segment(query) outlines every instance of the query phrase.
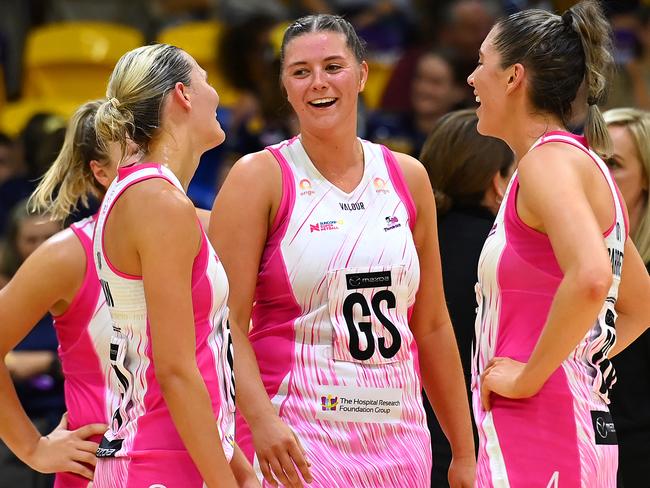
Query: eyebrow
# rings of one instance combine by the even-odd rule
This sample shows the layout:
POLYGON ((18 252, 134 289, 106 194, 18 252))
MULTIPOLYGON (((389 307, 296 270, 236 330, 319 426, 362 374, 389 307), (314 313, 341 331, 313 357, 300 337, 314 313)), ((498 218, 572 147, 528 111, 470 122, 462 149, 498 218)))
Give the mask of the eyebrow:
MULTIPOLYGON (((327 57, 322 60, 326 62, 331 61, 337 59, 344 59, 346 58, 342 55, 336 54, 338 55, 332 55, 327 57)), ((287 66, 289 68, 298 65, 307 64, 307 61, 297 61, 292 63, 287 66)))

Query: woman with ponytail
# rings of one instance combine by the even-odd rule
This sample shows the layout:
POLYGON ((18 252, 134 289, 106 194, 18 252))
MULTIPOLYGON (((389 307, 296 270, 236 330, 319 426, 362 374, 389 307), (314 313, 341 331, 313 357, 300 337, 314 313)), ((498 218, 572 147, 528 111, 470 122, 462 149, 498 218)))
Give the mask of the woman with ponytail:
MULTIPOLYGON (((0 354, 4 357, 37 323, 48 312, 53 316, 59 347, 62 370, 65 377, 65 399, 68 412, 58 427, 47 436, 42 436, 33 425, 19 402, 4 361, 0 361, 0 437, 19 458, 35 470, 45 473, 57 472, 55 487, 86 488, 92 476, 98 437, 106 430, 110 401, 106 394, 110 333, 110 319, 92 260, 91 241, 95 218, 89 218, 72 224, 69 228, 58 233, 37 248, 24 262, 11 280, 0 292, 0 354)), ((32 210, 49 214, 60 222, 70 215, 80 201, 86 206, 89 192, 101 198, 116 173, 115 160, 97 147, 94 126, 94 117, 100 102, 87 102, 76 111, 68 127, 63 148, 31 197, 32 210)))
POLYGON ((601 156, 609 157, 611 142, 598 104, 603 101, 612 60, 610 30, 597 1, 584 0, 560 16, 541 10, 525 10, 498 21, 481 46, 478 66, 468 79, 478 100, 478 132, 504 140, 514 152, 518 165, 479 260, 477 295, 476 343, 473 360, 473 407, 479 434, 477 486, 544 487, 612 487, 616 485, 617 458, 616 431, 608 408, 610 387, 616 380, 610 359, 650 325, 650 280, 638 252, 628 236, 628 220, 624 202, 601 156), (586 109, 585 137, 572 135, 566 129, 573 112, 586 109))

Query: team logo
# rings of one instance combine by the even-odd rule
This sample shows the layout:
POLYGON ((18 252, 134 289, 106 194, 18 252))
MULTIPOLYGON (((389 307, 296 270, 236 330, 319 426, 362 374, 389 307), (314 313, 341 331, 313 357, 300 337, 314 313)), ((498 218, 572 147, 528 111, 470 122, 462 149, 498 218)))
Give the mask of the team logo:
POLYGON ((309 179, 302 179, 299 183, 299 187, 301 191, 300 194, 302 196, 309 196, 315 194, 315 192, 312 188, 312 185, 309 179))
POLYGON ((310 229, 310 233, 324 231, 337 230, 344 224, 344 220, 331 220, 329 221, 324 221, 309 225, 310 229))
POLYGON ((389 191, 386 187, 386 181, 381 178, 378 177, 373 180, 373 183, 376 193, 382 193, 386 194, 390 192, 389 191))
POLYGON ((339 398, 329 394, 326 396, 321 396, 321 405, 322 411, 336 411, 339 404, 339 398))
POLYGON ((399 221, 398 217, 394 216, 387 216, 386 218, 385 216, 386 227, 383 228, 385 232, 396 228, 401 227, 401 223, 399 221))

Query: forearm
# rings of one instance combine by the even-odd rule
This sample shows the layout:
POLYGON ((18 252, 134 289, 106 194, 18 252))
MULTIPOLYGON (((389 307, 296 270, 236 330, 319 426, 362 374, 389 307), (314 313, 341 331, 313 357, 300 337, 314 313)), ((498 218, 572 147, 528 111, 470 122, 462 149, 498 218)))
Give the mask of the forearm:
POLYGON ((236 394, 237 407, 250 426, 254 425, 257 421, 271 415, 276 415, 276 411, 270 401, 262 381, 256 357, 246 333, 236 324, 231 329, 235 354, 235 373, 237 389, 236 394))
POLYGON ((6 366, 3 362, 0 366, 0 437, 14 454, 20 459, 27 464, 29 456, 35 449, 41 436, 25 412, 18 398, 12 381, 6 366))
MULTIPOLYGON (((522 388, 529 397, 537 393, 551 375, 571 353, 594 324, 605 298, 587 293, 571 280, 565 276, 558 289, 552 303, 546 323, 531 355, 528 359, 521 376, 522 388)), ((527 358, 514 358, 525 362, 527 358)))
POLYGON ((12 377, 19 381, 28 379, 36 375, 50 372, 52 370, 53 362, 56 358, 56 354, 51 351, 10 351, 5 358, 5 363, 12 377))
POLYGON ((241 486, 250 481, 257 479, 254 471, 251 465, 237 444, 235 444, 234 449, 233 456, 230 463, 231 468, 234 475, 239 486, 241 486))
POLYGON ((443 431, 448 439, 455 457, 475 456, 474 443, 468 401, 459 353, 451 324, 449 323, 430 332, 425 336, 417 338, 420 368, 424 387, 430 402, 443 431))
POLYGON ((650 324, 638 319, 635 320, 635 317, 619 312, 616 322, 616 342, 614 346, 607 355, 610 358, 614 357, 625 349, 650 327, 650 324))
POLYGON ((168 407, 173 421, 184 444, 208 487, 237 487, 236 482, 225 456, 217 426, 217 422, 211 406, 211 401, 205 384, 198 370, 189 368, 188 370, 166 375, 159 379, 163 396, 168 407))

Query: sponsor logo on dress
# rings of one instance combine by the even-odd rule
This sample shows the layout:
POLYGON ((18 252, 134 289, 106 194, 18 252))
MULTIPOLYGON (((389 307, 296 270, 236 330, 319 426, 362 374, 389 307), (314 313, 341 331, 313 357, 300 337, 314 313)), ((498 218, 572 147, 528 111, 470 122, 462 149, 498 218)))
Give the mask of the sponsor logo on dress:
POLYGON ((390 271, 380 271, 378 272, 358 273, 346 274, 347 290, 370 288, 389 287, 392 283, 390 271))
POLYGON ((377 177, 373 180, 373 183, 376 193, 380 193, 387 194, 391 191, 390 190, 386 188, 386 181, 381 178, 377 177))
POLYGON ((383 228, 385 232, 396 228, 401 227, 401 223, 399 221, 398 217, 394 216, 388 216, 384 218, 386 222, 386 227, 383 228))
POLYGON ((595 441, 596 444, 607 445, 617 445, 617 438, 614 423, 611 414, 605 411, 591 411, 592 420, 594 429, 595 441))
POLYGON ((341 209, 345 211, 350 211, 365 210, 364 202, 344 203, 340 202, 342 203, 339 203, 341 209))
POLYGON ((313 224, 309 224, 310 229, 310 233, 317 232, 326 231, 337 230, 344 224, 344 220, 327 220, 329 221, 324 221, 313 224))
POLYGON ((339 404, 339 400, 338 397, 329 394, 326 396, 321 396, 321 405, 322 411, 336 411, 339 404))
POLYGON ((310 196, 314 194, 315 194, 315 192, 312 188, 311 180, 307 179, 302 179, 299 183, 300 192, 300 196, 310 196))
POLYGON ((397 422, 401 421, 402 405, 402 390, 394 388, 374 388, 351 386, 318 385, 316 389, 320 403, 320 409, 317 409, 316 418, 323 420, 350 422, 372 423, 379 422, 397 422))

